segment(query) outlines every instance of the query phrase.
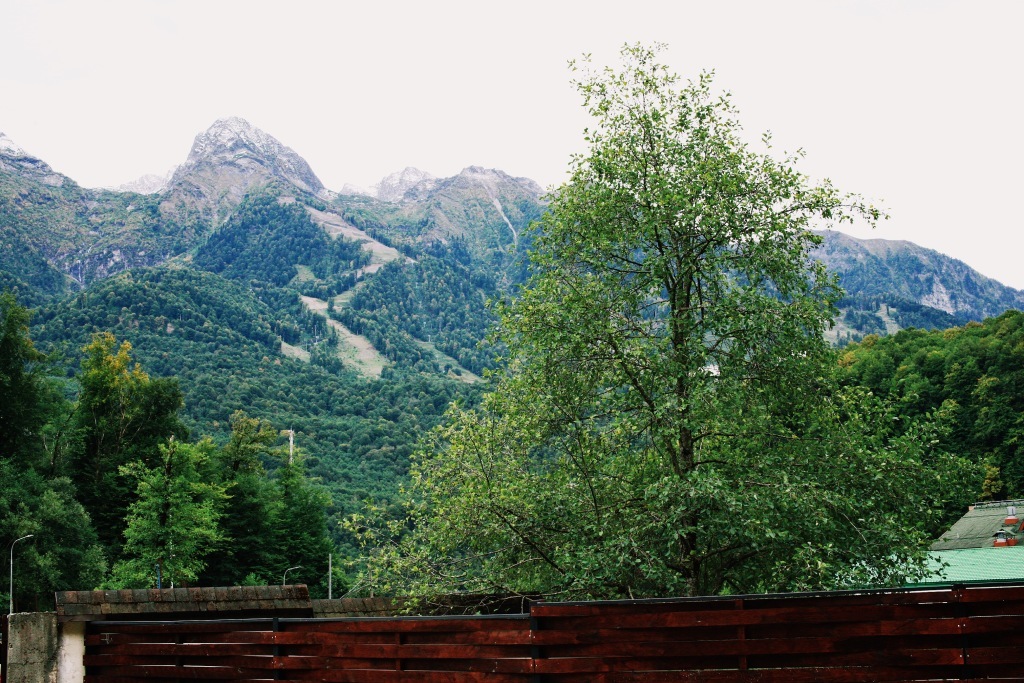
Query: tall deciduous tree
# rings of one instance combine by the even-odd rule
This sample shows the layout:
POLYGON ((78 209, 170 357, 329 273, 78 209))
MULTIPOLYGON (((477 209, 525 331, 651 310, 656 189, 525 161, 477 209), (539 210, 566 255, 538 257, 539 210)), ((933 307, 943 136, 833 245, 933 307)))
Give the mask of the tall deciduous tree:
POLYGON ((308 478, 301 457, 297 457, 279 467, 275 483, 280 497, 279 517, 277 521, 276 543, 281 557, 285 562, 285 567, 301 565, 302 570, 294 575, 294 579, 309 584, 319 595, 324 593, 328 568, 328 556, 334 549, 327 531, 326 513, 330 500, 327 491, 308 478))
POLYGON ((172 378, 151 379, 131 357, 131 345, 126 341, 118 345, 112 333, 99 333, 83 350, 85 354, 80 377, 81 390, 76 415, 82 441, 81 449, 73 459, 72 472, 79 489, 79 497, 93 519, 101 540, 114 557, 120 547, 125 515, 132 498, 133 485, 119 472, 121 467, 138 460, 151 467, 160 463, 159 445, 172 436, 182 440, 188 434, 177 414, 184 402, 177 380, 172 378))
POLYGON ((224 486, 214 482, 211 460, 215 447, 211 441, 203 440, 197 444, 179 443, 171 439, 168 444, 159 446, 160 462, 154 467, 147 467, 140 461, 121 467, 122 474, 137 482, 138 498, 129 508, 125 533, 124 559, 115 564, 113 571, 113 586, 150 587, 156 584, 155 565, 159 564, 167 581, 180 584, 194 583, 206 566, 206 558, 223 536, 219 524, 225 496, 224 486))
POLYGON ((877 220, 879 211, 825 182, 816 186, 794 168, 798 157, 777 158, 752 150, 744 141, 729 97, 713 93, 709 74, 685 84, 657 61, 656 49, 626 47, 622 70, 592 71, 587 61, 575 66, 578 88, 595 123, 586 133, 590 152, 573 159, 571 180, 555 191, 534 243, 532 277, 518 299, 501 307, 500 337, 509 347, 506 373, 478 410, 454 410, 414 467, 410 511, 415 532, 377 550, 366 579, 382 588, 507 590, 579 597, 619 597, 887 583, 912 572, 929 510, 934 508, 944 474, 962 475, 960 462, 933 451, 934 426, 924 424, 910 437, 887 430, 888 409, 861 392, 838 392, 832 377, 834 357, 823 338, 840 292, 834 280, 808 254, 819 240, 809 229, 856 218, 877 220))

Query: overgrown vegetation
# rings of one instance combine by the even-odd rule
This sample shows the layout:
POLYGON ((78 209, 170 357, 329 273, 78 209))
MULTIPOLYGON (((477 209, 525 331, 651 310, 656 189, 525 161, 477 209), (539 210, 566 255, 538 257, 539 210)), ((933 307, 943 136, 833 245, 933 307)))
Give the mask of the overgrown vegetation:
POLYGON ((995 499, 1024 497, 1024 313, 1009 310, 1001 316, 955 328, 931 331, 911 329, 886 338, 870 336, 848 348, 841 358, 844 382, 852 386, 864 387, 877 396, 895 403, 901 420, 908 425, 926 415, 940 410, 948 427, 941 438, 941 446, 987 468, 984 497, 995 499))
POLYGON ((283 569, 300 563, 314 594, 326 593, 327 555, 334 551, 327 527, 328 492, 308 476, 304 453, 290 454, 272 424, 237 411, 226 421, 231 435, 223 445, 206 438, 190 442, 179 416, 183 396, 174 378, 151 379, 131 356, 132 346, 108 333, 96 333, 83 351, 81 370, 70 382, 54 374, 55 368, 28 338, 27 311, 8 292, 0 296, 0 356, 4 363, 0 389, 9 400, 0 416, 0 442, 5 446, 0 484, 0 527, 7 542, 30 533, 36 537, 30 547, 19 549, 19 572, 32 578, 18 582, 18 601, 25 605, 54 590, 89 587, 148 587, 156 584, 158 564, 168 583, 205 585, 249 582, 272 583, 283 569))

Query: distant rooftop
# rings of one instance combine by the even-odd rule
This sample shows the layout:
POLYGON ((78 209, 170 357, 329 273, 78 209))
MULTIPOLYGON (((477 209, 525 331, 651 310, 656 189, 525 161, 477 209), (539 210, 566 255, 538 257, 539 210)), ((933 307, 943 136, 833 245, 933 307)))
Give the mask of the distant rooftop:
POLYGON ((941 551, 974 548, 991 548, 997 532, 1004 531, 1008 538, 1015 538, 1024 543, 1024 533, 1021 533, 1021 521, 1011 525, 1005 523, 1008 516, 1008 508, 1015 508, 1021 520, 1024 520, 1024 500, 977 503, 970 510, 936 541, 929 548, 934 551, 941 551))
POLYGON ((929 575, 912 585, 917 586, 923 585, 1020 580, 1024 579, 1024 544, 1013 547, 989 547, 939 551, 929 551, 928 556, 929 575))

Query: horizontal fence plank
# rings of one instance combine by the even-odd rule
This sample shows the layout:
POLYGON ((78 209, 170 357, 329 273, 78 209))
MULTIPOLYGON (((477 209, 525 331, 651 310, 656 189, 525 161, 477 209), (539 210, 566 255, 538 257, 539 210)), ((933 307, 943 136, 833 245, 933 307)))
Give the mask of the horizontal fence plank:
POLYGON ((285 658, 276 658, 271 655, 256 657, 217 655, 185 657, 163 657, 148 655, 125 655, 87 654, 84 659, 86 667, 123 667, 127 666, 144 667, 152 666, 161 667, 178 667, 186 669, 192 667, 214 667, 250 670, 270 670, 287 668, 284 664, 285 658))
POLYGON ((523 683, 530 679, 520 674, 510 674, 483 672, 390 671, 371 670, 330 670, 326 671, 310 672, 304 675, 290 674, 292 681, 315 681, 325 683, 523 683))
POLYGON ((492 617, 433 617, 399 618, 380 617, 326 620, 281 620, 280 626, 283 631, 342 632, 401 632, 405 633, 501 631, 529 629, 529 615, 501 615, 492 617))
POLYGON ((152 633, 228 632, 271 630, 273 625, 273 619, 264 619, 214 620, 198 621, 94 621, 88 623, 87 632, 152 633))
POLYGON ((956 616, 953 604, 921 604, 917 605, 868 605, 857 607, 833 607, 827 605, 815 610, 798 607, 789 607, 758 610, 732 610, 661 612, 647 615, 641 613, 553 617, 537 616, 541 623, 541 630, 583 630, 587 628, 645 628, 649 627, 672 628, 724 626, 757 626, 777 624, 811 624, 824 625, 857 622, 898 621, 913 619, 948 618, 956 616))
POLYGON ((684 642, 660 641, 638 641, 618 642, 613 640, 578 646, 546 647, 543 651, 545 658, 585 657, 632 656, 655 657, 677 657, 789 655, 843 654, 872 651, 899 646, 907 649, 924 648, 932 649, 942 647, 950 649, 961 648, 960 636, 955 635, 940 641, 935 636, 915 637, 912 642, 907 640, 865 639, 851 640, 826 637, 785 639, 693 641, 684 642))
POLYGON ((688 611, 732 611, 739 602, 744 610, 776 609, 780 607, 803 608, 820 608, 826 605, 833 608, 885 604, 946 604, 953 601, 956 591, 951 588, 918 590, 819 593, 810 595, 804 594, 749 595, 742 596, 685 598, 660 600, 621 601, 602 601, 578 603, 558 603, 538 602, 531 604, 531 616, 600 616, 612 614, 654 614, 665 611, 677 612, 688 611))
POLYGON ((247 669, 236 667, 202 666, 191 667, 152 665, 120 666, 100 667, 98 671, 87 670, 87 677, 91 676, 95 680, 104 680, 107 676, 128 678, 137 682, 140 678, 168 679, 240 680, 245 679, 266 680, 272 678, 262 669, 247 669))
POLYGON ((90 648, 98 653, 106 655, 113 655, 130 654, 142 656, 215 656, 238 655, 267 655, 272 652, 272 648, 258 645, 247 645, 231 643, 185 643, 181 644, 171 643, 130 643, 90 648))
POLYGON ((947 679, 960 681, 957 672, 949 672, 949 676, 940 676, 935 679, 922 679, 920 671, 915 669, 897 668, 862 667, 842 669, 817 669, 813 668, 781 670, 747 671, 678 671, 658 672, 654 671, 595 673, 559 675, 553 679, 561 683, 910 683, 925 680, 940 680, 947 679))

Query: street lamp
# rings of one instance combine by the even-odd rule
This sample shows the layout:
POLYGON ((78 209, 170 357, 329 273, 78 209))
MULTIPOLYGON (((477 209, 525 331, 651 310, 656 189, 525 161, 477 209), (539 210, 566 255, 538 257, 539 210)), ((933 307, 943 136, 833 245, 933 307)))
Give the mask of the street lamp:
POLYGON ((10 548, 10 581, 9 585, 10 589, 10 597, 9 614, 13 614, 13 608, 14 604, 13 595, 14 597, 13 588, 13 555, 14 545, 19 541, 34 537, 34 534, 30 534, 12 541, 10 548))
POLYGON ((297 566, 291 567, 285 570, 282 582, 282 585, 286 585, 286 583, 287 573, 292 570, 302 568, 301 564, 300 566, 297 566))

